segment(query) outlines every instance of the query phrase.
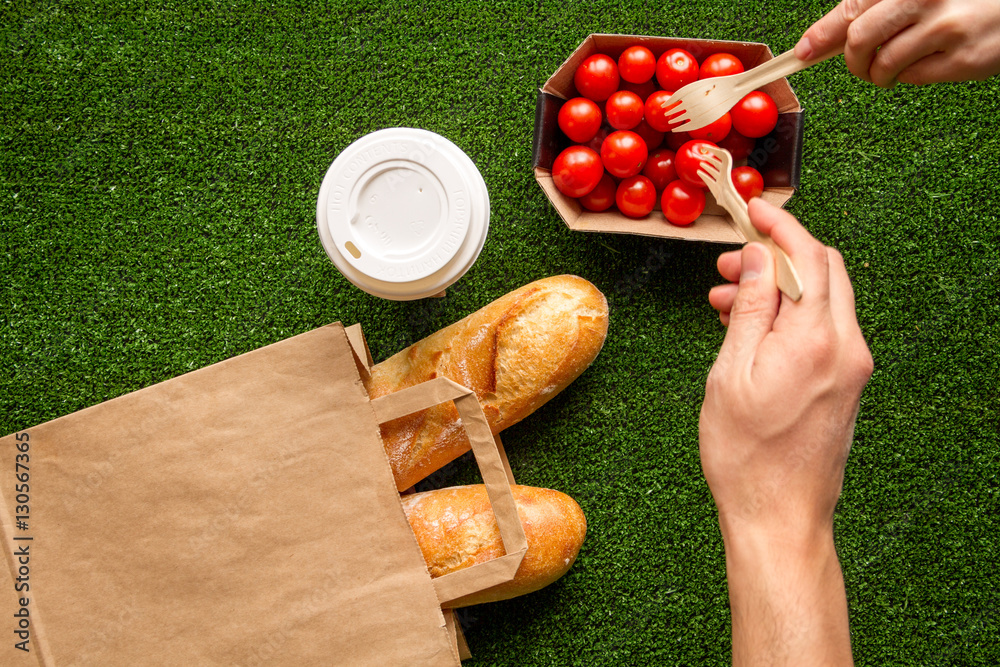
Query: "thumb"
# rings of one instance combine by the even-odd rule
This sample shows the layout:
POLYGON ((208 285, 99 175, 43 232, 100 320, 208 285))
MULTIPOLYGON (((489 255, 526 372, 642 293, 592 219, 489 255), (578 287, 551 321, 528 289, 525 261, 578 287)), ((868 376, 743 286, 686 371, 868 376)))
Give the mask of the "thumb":
POLYGON ((750 243, 743 248, 741 255, 741 272, 738 290, 730 315, 730 321, 720 354, 735 357, 752 358, 757 348, 771 330, 780 304, 780 294, 776 285, 776 269, 773 254, 764 244, 750 243))

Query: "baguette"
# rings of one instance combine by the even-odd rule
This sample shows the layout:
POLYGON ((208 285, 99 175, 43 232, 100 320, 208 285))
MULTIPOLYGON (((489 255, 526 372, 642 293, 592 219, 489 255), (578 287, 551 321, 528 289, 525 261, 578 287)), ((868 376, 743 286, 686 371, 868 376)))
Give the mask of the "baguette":
MULTIPOLYGON (((442 376, 475 391, 494 434, 522 420, 561 391, 590 365, 603 346, 608 326, 608 303, 600 291, 581 277, 566 275, 538 280, 513 291, 463 319, 427 337, 373 367, 365 387, 372 399, 442 376)), ((403 491, 470 449, 455 408, 450 402, 382 424, 382 438, 399 491, 403 491)))
MULTIPOLYGON (((416 537, 432 579, 504 555, 505 551, 484 485, 470 485, 412 494, 402 498, 404 511, 416 537)), ((507 599, 538 590, 559 579, 574 563, 586 535, 586 519, 579 505, 568 495, 549 489, 511 485, 520 520, 526 534, 528 548, 513 580, 460 599, 457 607, 507 599)))

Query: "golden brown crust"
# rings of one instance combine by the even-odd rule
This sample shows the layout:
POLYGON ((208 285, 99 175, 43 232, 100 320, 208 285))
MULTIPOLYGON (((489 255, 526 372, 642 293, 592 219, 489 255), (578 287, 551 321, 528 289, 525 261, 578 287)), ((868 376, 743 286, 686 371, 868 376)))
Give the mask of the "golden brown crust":
MULTIPOLYGON (((416 537, 432 577, 438 577, 501 556, 505 553, 484 485, 473 485, 447 488, 404 496, 402 500, 404 511, 416 537)), ((528 550, 513 580, 462 599, 458 607, 507 599, 538 590, 560 578, 574 563, 586 534, 586 520, 580 506, 568 495, 549 489, 513 485, 511 489, 527 539, 528 550)))
MULTIPOLYGON (((607 299, 591 283, 577 276, 564 275, 538 280, 509 293, 467 317, 431 335, 373 367, 366 388, 373 399, 442 375, 476 391, 494 434, 518 422, 555 396, 590 365, 604 344, 608 325, 607 299)), ((448 403, 382 425, 382 436, 399 491, 406 489, 470 449, 468 441, 459 424, 455 407, 448 403)))

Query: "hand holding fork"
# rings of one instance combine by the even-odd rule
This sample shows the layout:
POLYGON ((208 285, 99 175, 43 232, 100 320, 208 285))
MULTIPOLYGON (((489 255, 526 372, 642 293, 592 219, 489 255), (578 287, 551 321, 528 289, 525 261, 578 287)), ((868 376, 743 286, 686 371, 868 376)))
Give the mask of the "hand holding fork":
POLYGON ((732 170, 733 162, 731 154, 724 149, 712 146, 705 146, 704 150, 708 155, 704 158, 698 173, 721 206, 726 209, 748 242, 759 242, 767 245, 775 256, 777 271, 776 275, 778 288, 795 302, 802 297, 802 283, 788 255, 776 245, 770 237, 758 231, 751 223, 746 203, 736 190, 732 180, 732 170))

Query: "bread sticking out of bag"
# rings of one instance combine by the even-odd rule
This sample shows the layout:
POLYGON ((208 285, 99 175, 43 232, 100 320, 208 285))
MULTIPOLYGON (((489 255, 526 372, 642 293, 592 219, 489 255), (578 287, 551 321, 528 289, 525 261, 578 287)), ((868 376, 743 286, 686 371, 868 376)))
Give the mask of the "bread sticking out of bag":
MULTIPOLYGON (((440 489, 407 495, 402 498, 404 511, 416 537, 433 579, 503 555, 505 551, 484 484, 440 489)), ((511 489, 527 541, 527 551, 513 580, 459 600, 457 607, 507 599, 539 590, 563 576, 575 562, 586 534, 586 519, 580 506, 569 495, 550 489, 513 485, 511 489)))
MULTIPOLYGON (((494 434, 525 418, 561 391, 591 364, 603 346, 608 326, 608 305, 604 296, 593 284, 578 276, 564 275, 538 280, 513 291, 463 319, 427 337, 373 367, 365 386, 372 400, 440 376, 448 378, 476 392, 494 434)), ((453 404, 447 403, 382 424, 382 437, 399 491, 405 490, 470 449, 453 404)))

